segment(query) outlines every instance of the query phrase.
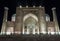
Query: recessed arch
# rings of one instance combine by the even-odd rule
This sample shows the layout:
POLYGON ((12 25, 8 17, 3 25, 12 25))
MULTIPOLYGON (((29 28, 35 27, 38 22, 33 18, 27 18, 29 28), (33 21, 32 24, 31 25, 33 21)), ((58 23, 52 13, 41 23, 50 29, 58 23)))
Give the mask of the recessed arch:
POLYGON ((23 19, 24 22, 27 18, 32 17, 37 21, 38 21, 38 17, 35 15, 31 13, 30 13, 26 15, 25 15, 23 19))
MULTIPOLYGON (((23 21, 23 34, 35 34, 35 29, 37 25, 38 21, 38 17, 35 15, 31 13, 28 13, 28 14, 24 16, 23 21)), ((37 28, 38 28, 38 27, 37 26, 37 28)), ((39 32, 39 31, 38 30, 38 32, 39 32)))

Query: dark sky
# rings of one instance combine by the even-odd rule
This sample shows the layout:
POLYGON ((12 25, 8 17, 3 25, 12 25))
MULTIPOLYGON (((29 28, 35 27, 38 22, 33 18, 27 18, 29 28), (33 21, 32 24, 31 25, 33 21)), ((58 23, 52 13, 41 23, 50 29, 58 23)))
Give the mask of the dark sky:
POLYGON ((16 13, 15 10, 16 12, 16 7, 20 5, 25 6, 27 5, 30 6, 36 5, 37 6, 41 5, 45 7, 46 13, 50 15, 52 21, 52 14, 51 9, 52 7, 56 7, 57 9, 56 8, 57 13, 57 17, 60 24, 60 1, 58 0, 0 0, 0 29, 1 27, 2 22, 4 11, 4 7, 8 7, 9 9, 9 13, 8 20, 12 19, 10 18, 12 14, 16 13))

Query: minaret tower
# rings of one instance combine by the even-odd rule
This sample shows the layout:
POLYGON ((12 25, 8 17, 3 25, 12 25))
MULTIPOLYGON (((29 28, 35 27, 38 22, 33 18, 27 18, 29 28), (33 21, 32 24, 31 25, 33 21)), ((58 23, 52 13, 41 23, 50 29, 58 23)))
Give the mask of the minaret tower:
POLYGON ((7 7, 4 7, 5 11, 4 9, 4 14, 2 26, 1 33, 4 34, 5 34, 6 28, 7 21, 8 9, 7 7))
POLYGON ((59 27, 56 14, 56 8, 54 8, 56 7, 52 8, 53 18, 54 23, 55 21, 55 31, 58 32, 59 32, 59 27))

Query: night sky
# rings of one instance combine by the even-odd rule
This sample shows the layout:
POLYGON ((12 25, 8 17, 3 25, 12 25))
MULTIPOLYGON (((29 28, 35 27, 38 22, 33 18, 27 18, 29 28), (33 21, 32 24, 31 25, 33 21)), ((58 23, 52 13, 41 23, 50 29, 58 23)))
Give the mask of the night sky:
POLYGON ((23 7, 27 5, 32 7, 33 5, 38 6, 40 5, 45 7, 46 13, 47 14, 49 14, 51 18, 51 22, 53 20, 52 17, 52 13, 51 9, 52 7, 56 7, 56 11, 59 24, 60 24, 60 1, 58 0, 0 0, 0 30, 1 28, 3 17, 4 11, 4 7, 8 7, 9 9, 8 20, 10 21, 11 20, 11 16, 16 13, 16 7, 20 5, 24 6, 23 7))

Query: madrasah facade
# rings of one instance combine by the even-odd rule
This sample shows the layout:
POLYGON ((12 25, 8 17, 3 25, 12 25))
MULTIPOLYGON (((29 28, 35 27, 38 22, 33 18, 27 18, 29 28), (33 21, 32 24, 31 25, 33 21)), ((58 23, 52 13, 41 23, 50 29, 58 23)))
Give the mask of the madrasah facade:
POLYGON ((7 14, 8 16, 8 8, 7 7, 3 8, 6 10, 4 10, 4 14, 2 26, 1 31, 2 34, 40 34, 41 33, 46 34, 46 33, 50 34, 50 33, 54 34, 55 32, 59 32, 59 27, 56 15, 56 8, 55 7, 50 10, 52 10, 53 20, 54 21, 50 21, 50 16, 49 15, 45 13, 45 7, 40 6, 38 7, 34 7, 36 6, 31 7, 25 6, 27 7, 18 6, 20 7, 16 7, 16 14, 13 14, 11 18, 11 21, 7 21, 7 16, 8 18, 7 14))

